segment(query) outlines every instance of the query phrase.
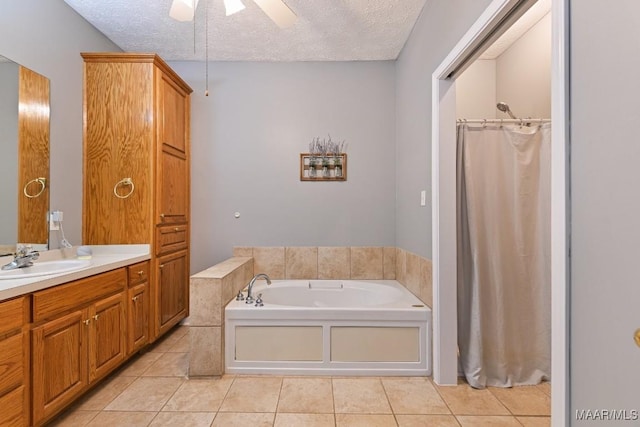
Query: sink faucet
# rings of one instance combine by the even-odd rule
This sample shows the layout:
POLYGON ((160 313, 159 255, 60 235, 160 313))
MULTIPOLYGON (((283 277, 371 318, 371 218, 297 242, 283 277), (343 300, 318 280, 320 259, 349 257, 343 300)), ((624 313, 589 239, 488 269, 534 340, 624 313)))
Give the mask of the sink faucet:
POLYGON ((271 281, 267 274, 261 273, 259 273, 252 278, 248 286, 247 296, 245 301, 248 305, 254 302, 254 299, 252 295, 252 290, 256 280, 262 278, 266 280, 267 281, 267 285, 271 285, 271 281))
POLYGON ((39 253, 34 250, 33 251, 31 246, 27 245, 19 248, 15 254, 13 260, 7 264, 2 266, 2 270, 10 270, 27 267, 33 265, 33 261, 39 258, 39 253))

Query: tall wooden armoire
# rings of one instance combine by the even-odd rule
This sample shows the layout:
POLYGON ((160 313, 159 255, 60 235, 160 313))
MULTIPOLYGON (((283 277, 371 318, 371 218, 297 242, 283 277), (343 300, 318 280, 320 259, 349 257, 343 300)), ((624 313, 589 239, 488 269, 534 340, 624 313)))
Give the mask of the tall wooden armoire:
POLYGON ((151 244, 149 336, 152 342, 189 314, 190 167, 190 88, 158 55, 150 54, 111 53, 83 53, 84 63, 84 129, 83 244, 151 244))

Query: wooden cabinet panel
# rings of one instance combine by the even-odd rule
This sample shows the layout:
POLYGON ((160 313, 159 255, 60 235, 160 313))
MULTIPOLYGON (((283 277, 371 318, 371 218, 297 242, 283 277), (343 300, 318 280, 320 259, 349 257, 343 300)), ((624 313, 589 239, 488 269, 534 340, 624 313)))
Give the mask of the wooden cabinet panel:
POLYGON ((124 360, 126 353, 126 325, 124 293, 120 293, 102 300, 90 308, 89 319, 91 323, 90 328, 89 362, 90 370, 89 380, 93 381, 104 376, 124 360))
POLYGON ((84 151, 83 243, 88 244, 115 244, 148 243, 148 236, 152 226, 151 207, 152 188, 153 138, 154 127, 153 66, 149 63, 101 63, 85 62, 84 96, 85 118, 84 151), (130 192, 132 186, 116 184, 126 178, 131 178, 135 188, 129 197, 122 198, 130 192))
POLYGON ((158 270, 157 311, 159 330, 160 335, 165 332, 177 323, 188 314, 188 258, 186 250, 180 252, 158 258, 158 270))
POLYGON ((186 133, 187 123, 185 123, 187 103, 187 94, 176 85, 164 72, 161 76, 161 81, 160 96, 162 100, 161 105, 161 143, 170 146, 182 152, 186 152, 186 133))
POLYGON ((89 328, 89 323, 84 321, 88 318, 86 310, 78 310, 34 328, 32 332, 32 376, 33 419, 36 424, 40 421, 51 416, 59 411, 85 389, 88 383, 88 364, 86 334, 85 328, 89 328))
POLYGON ((127 285, 127 274, 126 269, 123 268, 98 275, 75 281, 71 283, 40 291, 33 294, 33 312, 34 322, 38 322, 73 309, 83 304, 89 303, 98 299, 125 289, 127 285))
POLYGON ((49 206, 49 163, 50 109, 41 107, 50 104, 50 84, 49 79, 24 67, 19 66, 19 97, 20 111, 18 115, 18 151, 19 155, 18 164, 18 242, 41 243, 47 243, 49 237, 48 222, 40 220, 46 217, 49 206), (28 193, 35 195, 42 191, 37 197, 25 197, 22 190, 26 187, 28 193), (43 188, 39 182, 32 182, 38 178, 42 178, 46 180, 43 188))
POLYGON ((147 283, 142 283, 130 288, 128 292, 128 316, 129 320, 128 327, 128 338, 129 336, 128 348, 129 354, 137 351, 149 342, 149 295, 147 283))
POLYGON ((160 255, 182 249, 186 249, 188 244, 187 240, 188 238, 188 230, 187 225, 172 225, 170 226, 165 226, 157 227, 156 232, 156 254, 160 255))
POLYGON ((0 426, 7 427, 22 427, 27 425, 27 421, 24 414, 23 409, 25 406, 25 386, 20 386, 20 387, 5 395, 0 397, 0 426))
POLYGON ((22 328, 23 324, 29 322, 29 312, 28 297, 20 297, 9 300, 0 303, 0 337, 16 331, 22 328))
POLYGON ((161 154, 161 160, 159 177, 160 179, 158 186, 159 190, 158 198, 159 204, 158 211, 160 214, 160 223, 186 222, 188 217, 189 201, 189 194, 186 185, 189 173, 187 161, 180 154, 173 151, 167 151, 163 150, 161 154))
POLYGON ((23 384, 26 373, 23 343, 23 334, 20 333, 0 341, 0 395, 9 391, 23 384))

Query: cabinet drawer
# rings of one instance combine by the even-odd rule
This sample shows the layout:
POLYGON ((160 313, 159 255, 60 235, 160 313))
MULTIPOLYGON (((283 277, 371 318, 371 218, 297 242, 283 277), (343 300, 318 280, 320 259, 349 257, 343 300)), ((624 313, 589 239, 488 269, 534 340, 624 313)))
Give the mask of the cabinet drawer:
POLYGON ((22 386, 5 395, 0 397, 0 408, 3 408, 0 412, 0 425, 4 427, 21 427, 26 425, 23 409, 25 404, 25 399, 24 386, 22 386))
POLYGON ((5 393, 15 388, 23 383, 23 379, 26 373, 24 363, 24 333, 19 333, 4 340, 0 341, 0 394, 5 393))
POLYGON ((105 297, 117 292, 125 289, 127 285, 127 273, 125 268, 111 271, 63 285, 37 292, 33 294, 33 309, 34 323, 82 306, 100 298, 105 297))
POLYGON ((150 262, 147 261, 136 264, 127 267, 128 277, 128 281, 129 287, 131 287, 141 283, 147 282, 149 279, 149 263, 150 262))
POLYGON ((156 254, 161 254, 185 248, 187 247, 187 224, 182 225, 164 226, 156 228, 156 254))
POLYGON ((26 297, 20 297, 0 303, 0 337, 10 332, 21 328, 24 323, 28 323, 29 319, 27 299, 26 297))

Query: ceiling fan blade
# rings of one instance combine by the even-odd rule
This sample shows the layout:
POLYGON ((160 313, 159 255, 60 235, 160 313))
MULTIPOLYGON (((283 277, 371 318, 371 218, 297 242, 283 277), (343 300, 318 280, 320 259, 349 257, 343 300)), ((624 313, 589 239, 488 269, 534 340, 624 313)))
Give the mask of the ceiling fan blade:
POLYGON ((267 15, 281 28, 283 29, 291 27, 295 22, 297 18, 294 12, 281 0, 253 0, 263 11, 267 15))
POLYGON ((170 9, 169 16, 174 19, 183 22, 188 21, 192 21, 194 17, 195 11, 197 7, 199 0, 173 0, 172 4, 170 9))

